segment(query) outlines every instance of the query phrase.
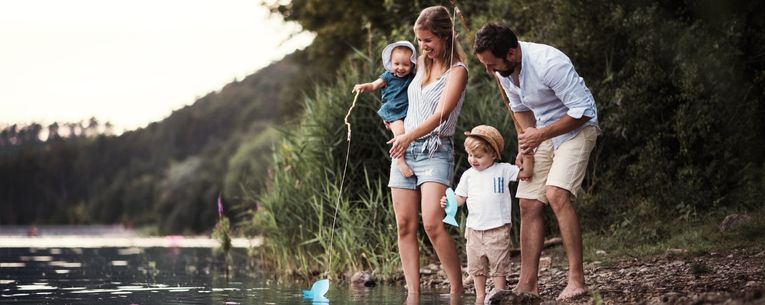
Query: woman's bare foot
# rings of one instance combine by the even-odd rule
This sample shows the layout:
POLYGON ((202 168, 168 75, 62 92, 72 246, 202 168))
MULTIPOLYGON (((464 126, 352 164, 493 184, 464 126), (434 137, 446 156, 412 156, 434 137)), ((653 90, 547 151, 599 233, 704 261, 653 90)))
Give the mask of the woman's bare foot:
POLYGON ((413 176, 413 172, 405 161, 404 158, 399 158, 397 159, 396 160, 398 169, 402 174, 403 176, 408 178, 409 177, 413 176))
POLYGON ((557 301, 561 301, 573 299, 587 294, 588 292, 587 288, 585 287, 576 287, 570 284, 569 283, 559 295, 556 299, 557 301))
POLYGON ((419 305, 420 301, 420 299, 419 294, 410 294, 408 295, 407 296, 404 305, 419 305))

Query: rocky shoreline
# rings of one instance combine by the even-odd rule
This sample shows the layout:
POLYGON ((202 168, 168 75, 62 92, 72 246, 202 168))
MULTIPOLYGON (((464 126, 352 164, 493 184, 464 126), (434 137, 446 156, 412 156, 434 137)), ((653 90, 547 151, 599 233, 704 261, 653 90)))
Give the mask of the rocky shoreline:
MULTIPOLYGON (((765 305, 765 250, 761 248, 738 249, 716 252, 711 252, 692 257, 680 249, 673 249, 661 256, 641 258, 627 258, 608 263, 597 261, 585 263, 585 275, 590 291, 590 295, 563 302, 556 302, 555 298, 566 285, 566 262, 564 252, 559 248, 544 250, 540 263, 540 298, 518 297, 507 296, 494 304, 752 304, 765 305)), ((446 288, 449 284, 443 271, 438 264, 434 263, 421 268, 421 285, 425 287, 446 288)), ((513 261, 513 275, 508 278, 508 284, 511 288, 518 282, 519 266, 519 256, 514 256, 513 261)), ((464 282, 467 294, 475 294, 471 277, 464 274, 464 282)))

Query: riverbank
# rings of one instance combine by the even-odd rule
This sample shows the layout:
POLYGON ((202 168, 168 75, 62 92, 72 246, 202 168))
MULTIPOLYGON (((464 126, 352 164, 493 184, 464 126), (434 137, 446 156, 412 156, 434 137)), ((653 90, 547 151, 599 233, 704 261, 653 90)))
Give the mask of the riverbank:
MULTIPOLYGON (((765 304, 765 247, 759 245, 747 248, 708 252, 696 255, 677 249, 668 250, 665 254, 645 257, 628 257, 589 262, 585 264, 585 278, 591 294, 586 296, 564 302, 558 302, 554 299, 566 285, 566 259, 563 250, 559 247, 544 250, 540 260, 539 289, 541 299, 535 303, 507 302, 502 304, 710 304, 765 304)), ((422 269, 422 285, 444 288, 449 287, 445 275, 438 265, 432 264, 422 269)), ((520 266, 519 256, 514 256, 512 269, 513 273, 508 279, 508 287, 513 288, 518 281, 520 266)), ((466 276, 463 281, 468 294, 475 294, 472 280, 466 276)))

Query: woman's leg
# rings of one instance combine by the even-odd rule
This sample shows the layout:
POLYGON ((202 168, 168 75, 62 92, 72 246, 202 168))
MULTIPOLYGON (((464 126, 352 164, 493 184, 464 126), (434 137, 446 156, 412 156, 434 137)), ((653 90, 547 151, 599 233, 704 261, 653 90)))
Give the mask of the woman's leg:
MULTIPOLYGON (((398 168, 401 173, 404 177, 409 177, 413 176, 413 172, 406 162, 404 156, 401 157, 395 160, 398 168)), ((405 129, 403 120, 397 120, 389 123, 390 128, 394 135, 395 136, 402 135, 405 131, 405 129)))
POLYGON ((396 188, 391 188, 392 197, 397 226, 398 238, 398 245, 403 271, 409 295, 419 295, 420 280, 419 277, 419 257, 418 242, 416 234, 418 225, 418 206, 419 196, 416 190, 396 188))
POLYGON ((461 265, 457 254, 455 242, 446 230, 442 221, 445 215, 443 210, 440 205, 440 198, 445 195, 446 186, 442 184, 434 182, 426 182, 421 185, 421 198, 423 221, 425 230, 438 256, 450 282, 452 295, 461 295, 463 291, 461 265))

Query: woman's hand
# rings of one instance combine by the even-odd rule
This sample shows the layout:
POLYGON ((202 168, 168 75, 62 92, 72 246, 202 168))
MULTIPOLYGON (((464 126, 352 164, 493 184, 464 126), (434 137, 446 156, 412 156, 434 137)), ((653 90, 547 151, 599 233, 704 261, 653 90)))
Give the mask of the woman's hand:
POLYGON ((390 153, 391 158, 396 159, 404 156, 406 150, 413 140, 410 137, 409 133, 405 133, 394 137, 386 143, 391 144, 390 153))

